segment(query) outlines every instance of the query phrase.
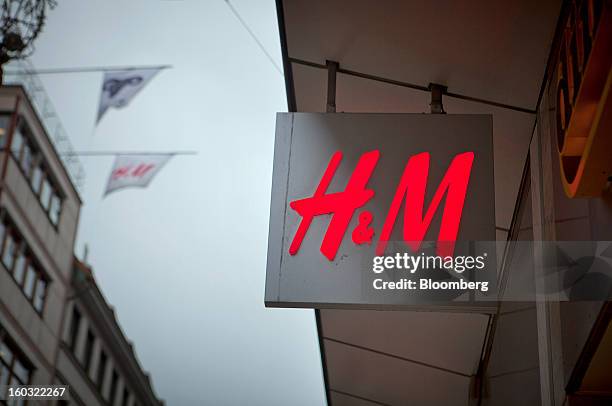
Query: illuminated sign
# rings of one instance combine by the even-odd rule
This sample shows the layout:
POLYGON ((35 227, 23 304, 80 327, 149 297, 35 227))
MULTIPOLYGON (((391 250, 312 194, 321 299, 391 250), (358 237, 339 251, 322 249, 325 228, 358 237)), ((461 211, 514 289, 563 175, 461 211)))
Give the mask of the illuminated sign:
MULTIPOLYGON (((278 113, 277 120, 265 301, 268 306, 299 307, 371 307, 410 304, 412 299, 398 292, 391 294, 380 286, 395 286, 371 265, 386 255, 395 255, 416 265, 438 260, 440 265, 461 263, 466 253, 466 242, 495 240, 492 126, 492 118, 488 115, 360 114, 278 113)), ((481 260, 480 253, 470 252, 475 261, 481 260)), ((439 282, 425 281, 423 285, 432 286, 439 282)), ((396 286, 410 286, 407 281, 396 286)))
MULTIPOLYGON (((378 256, 384 255, 386 246, 405 196, 404 231, 404 240, 415 252, 419 249, 424 236, 445 193, 447 193, 441 224, 439 240, 445 242, 438 247, 438 255, 451 257, 458 231, 474 156, 473 152, 465 152, 458 155, 453 159, 424 217, 423 211, 430 161, 430 153, 421 153, 410 158, 401 179, 384 224, 376 252, 378 256)), ((380 152, 376 150, 362 155, 343 192, 324 194, 342 158, 342 152, 335 152, 315 192, 314 196, 291 202, 290 206, 303 217, 289 249, 291 255, 296 255, 314 216, 332 214, 328 229, 325 233, 321 247, 321 251, 330 261, 334 259, 347 228, 356 210, 364 205, 374 196, 375 191, 365 188, 380 157, 380 152)), ((370 211, 364 210, 359 216, 359 221, 352 234, 352 239, 355 244, 371 243, 375 231, 370 225, 374 217, 370 211)))
POLYGON ((612 172, 612 90, 612 11, 609 1, 595 0, 574 1, 570 6, 570 12, 565 25, 554 73, 552 88, 556 90, 556 120, 557 142, 559 151, 561 176, 565 192, 570 197, 600 196, 612 172))

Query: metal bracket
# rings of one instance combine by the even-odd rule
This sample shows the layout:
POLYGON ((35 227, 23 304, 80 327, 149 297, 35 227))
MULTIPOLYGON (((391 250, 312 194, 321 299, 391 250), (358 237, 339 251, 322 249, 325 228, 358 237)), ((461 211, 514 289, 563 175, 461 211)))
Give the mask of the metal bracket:
POLYGON ((339 63, 334 61, 326 60, 326 66, 328 71, 327 94, 327 104, 326 111, 329 113, 336 113, 336 80, 337 72, 339 67, 339 63))
POLYGON ((429 83, 428 89, 431 93, 431 101, 430 106, 432 114, 447 114, 444 110, 442 99, 443 94, 447 94, 447 86, 442 85, 433 83, 429 83))

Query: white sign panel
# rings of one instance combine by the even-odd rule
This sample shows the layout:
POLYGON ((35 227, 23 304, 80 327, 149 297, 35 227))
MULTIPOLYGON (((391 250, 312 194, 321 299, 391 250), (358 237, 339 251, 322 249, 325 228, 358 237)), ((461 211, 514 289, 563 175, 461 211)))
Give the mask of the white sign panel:
POLYGON ((495 250, 486 244, 495 241, 495 224, 493 168, 492 121, 491 115, 396 114, 362 114, 278 113, 277 120, 265 300, 267 306, 292 307, 361 307, 382 308, 413 305, 425 301, 446 301, 486 294, 490 288, 484 281, 495 269, 495 250))

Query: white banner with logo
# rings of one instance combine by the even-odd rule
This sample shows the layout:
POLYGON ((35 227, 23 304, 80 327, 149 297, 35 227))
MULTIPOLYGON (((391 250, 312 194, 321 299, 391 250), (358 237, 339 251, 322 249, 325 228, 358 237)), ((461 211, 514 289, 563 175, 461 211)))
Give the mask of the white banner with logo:
POLYGON ((149 154, 145 155, 118 155, 115 160, 104 194, 105 196, 114 191, 125 188, 132 187, 138 187, 143 188, 147 187, 154 177, 169 160, 174 154, 149 154))
POLYGON ((102 88, 97 118, 98 123, 102 117, 110 107, 121 108, 127 105, 133 98, 162 68, 148 68, 146 69, 129 69, 117 71, 109 71, 104 73, 102 88))

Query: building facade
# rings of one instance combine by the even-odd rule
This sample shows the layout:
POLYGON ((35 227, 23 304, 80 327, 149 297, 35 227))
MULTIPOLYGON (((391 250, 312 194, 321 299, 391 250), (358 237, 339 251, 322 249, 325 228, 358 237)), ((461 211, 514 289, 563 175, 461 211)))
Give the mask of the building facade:
MULTIPOLYGON (((161 403, 154 395, 134 356, 113 317, 109 320, 108 307, 90 275, 87 279, 88 290, 85 295, 76 297, 74 292, 83 288, 82 267, 75 263, 73 252, 81 202, 77 191, 46 131, 44 124, 21 86, 2 86, 0 90, 0 219, 0 388, 7 385, 48 385, 62 383, 70 386, 72 397, 69 404, 92 405, 156 405, 161 403), (82 337, 69 334, 76 312, 81 312, 84 321, 82 325, 89 325, 86 335, 96 334, 87 348, 88 356, 70 351, 69 338, 82 337), (118 353, 100 352, 100 338, 106 334, 116 338, 106 340, 104 345, 118 353), (129 396, 116 397, 116 403, 109 395, 113 383, 117 392, 120 386, 129 396), (97 375, 85 368, 80 377, 74 371, 78 365, 90 366, 89 362, 96 367, 97 375), (92 292, 97 292, 95 306, 87 307, 92 292), (96 387, 85 376, 95 376, 96 387), (108 373, 110 378, 102 380, 101 375, 108 373), (123 350, 114 350, 116 344, 123 350)), ((31 400, 14 404, 38 404, 31 400)), ((73 348, 83 352, 83 344, 73 348)))
POLYGON ((0 91, 1 128, 2 144, 0 200, 2 248, 2 260, 0 276, 0 329, 2 336, 2 384, 13 383, 42 385, 53 383, 61 335, 63 329, 66 297, 69 291, 73 264, 73 250, 81 201, 26 94, 21 87, 3 87, 0 91))
POLYGON ((284 67, 288 109, 292 112, 363 113, 410 113, 491 114, 493 121, 496 238, 504 248, 498 260, 499 305, 490 311, 442 310, 437 306, 412 310, 315 308, 327 402, 333 406, 354 405, 606 405, 612 403, 612 382, 607 371, 612 362, 612 313, 609 301, 612 283, 588 267, 574 269, 573 279, 558 282, 569 288, 557 297, 531 295, 530 299, 511 300, 514 286, 531 286, 533 292, 545 292, 551 279, 535 266, 544 260, 543 243, 571 241, 604 242, 612 240, 612 201, 610 188, 612 153, 611 105, 612 4, 607 0, 490 2, 334 1, 276 0, 284 67), (436 99, 431 84, 442 90, 436 99), (578 297, 582 282, 587 296, 578 297))
POLYGON ((67 323, 64 330, 57 362, 57 384, 65 384, 70 387, 74 405, 127 406, 160 406, 165 404, 155 396, 149 375, 143 372, 135 355, 132 344, 127 340, 117 322, 114 311, 106 302, 94 279, 91 268, 79 261, 75 260, 71 292, 68 299, 67 312, 67 323))

